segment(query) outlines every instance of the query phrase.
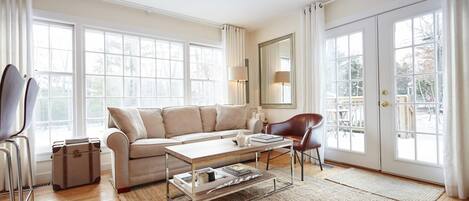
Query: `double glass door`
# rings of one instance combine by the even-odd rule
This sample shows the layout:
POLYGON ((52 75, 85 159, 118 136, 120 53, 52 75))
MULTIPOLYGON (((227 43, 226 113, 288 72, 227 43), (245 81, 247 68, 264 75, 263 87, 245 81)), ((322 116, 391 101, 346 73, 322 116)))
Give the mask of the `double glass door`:
POLYGON ((326 51, 328 60, 327 95, 325 102, 327 118, 326 159, 342 162, 379 170, 393 174, 440 183, 444 182, 441 167, 443 124, 443 74, 441 36, 442 18, 439 6, 435 1, 430 0, 403 8, 327 31, 326 51))

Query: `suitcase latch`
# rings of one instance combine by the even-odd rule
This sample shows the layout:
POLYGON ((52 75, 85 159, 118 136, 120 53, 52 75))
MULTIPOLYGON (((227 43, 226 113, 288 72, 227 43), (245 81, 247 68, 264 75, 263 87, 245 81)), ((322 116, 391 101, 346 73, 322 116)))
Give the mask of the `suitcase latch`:
POLYGON ((73 153, 73 157, 75 158, 83 156, 82 155, 79 150, 74 150, 73 153))

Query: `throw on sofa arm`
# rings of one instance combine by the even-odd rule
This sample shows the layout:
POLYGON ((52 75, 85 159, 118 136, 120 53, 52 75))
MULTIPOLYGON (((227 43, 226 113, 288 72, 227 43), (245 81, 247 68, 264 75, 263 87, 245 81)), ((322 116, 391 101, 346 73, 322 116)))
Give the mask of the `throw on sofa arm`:
POLYGON ((247 129, 251 131, 253 133, 251 134, 256 134, 261 132, 262 128, 262 122, 258 119, 254 118, 250 118, 247 123, 247 129))
POLYGON ((113 184, 118 193, 125 192, 130 190, 129 171, 129 165, 128 167, 129 159, 129 140, 127 136, 123 132, 116 128, 110 128, 105 131, 104 141, 108 148, 112 150, 112 176, 113 184))

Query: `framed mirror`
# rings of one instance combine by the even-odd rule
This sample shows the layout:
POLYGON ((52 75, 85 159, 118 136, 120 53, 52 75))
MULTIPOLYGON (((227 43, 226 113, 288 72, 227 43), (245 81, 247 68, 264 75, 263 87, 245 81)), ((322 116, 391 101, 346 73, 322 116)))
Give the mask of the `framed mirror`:
POLYGON ((259 44, 259 50, 260 94, 260 105, 265 108, 296 108, 295 81, 295 60, 294 33, 268 41, 259 44))

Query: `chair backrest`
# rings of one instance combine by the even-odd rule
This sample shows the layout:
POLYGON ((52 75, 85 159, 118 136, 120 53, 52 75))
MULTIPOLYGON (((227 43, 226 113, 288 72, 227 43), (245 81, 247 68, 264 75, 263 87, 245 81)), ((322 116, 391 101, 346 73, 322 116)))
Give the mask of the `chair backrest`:
POLYGON ((17 133, 16 132, 17 111, 18 107, 20 98, 22 95, 24 84, 24 80, 17 68, 13 65, 9 64, 4 69, 0 83, 0 140, 4 140, 17 133))
POLYGON ((23 132, 29 128, 31 126, 33 118, 33 113, 39 90, 39 86, 37 82, 34 78, 29 78, 27 82, 26 87, 24 98, 24 118, 23 125, 19 132, 16 134, 19 134, 23 132))

